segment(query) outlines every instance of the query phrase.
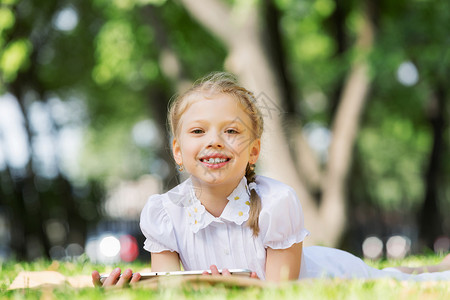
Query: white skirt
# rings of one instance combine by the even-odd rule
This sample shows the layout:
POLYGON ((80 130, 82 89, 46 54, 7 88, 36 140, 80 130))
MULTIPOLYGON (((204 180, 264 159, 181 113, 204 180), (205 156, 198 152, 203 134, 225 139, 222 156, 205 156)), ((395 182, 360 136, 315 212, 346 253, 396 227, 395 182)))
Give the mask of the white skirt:
POLYGON ((431 273, 411 274, 407 274, 393 268, 389 268, 381 270, 370 267, 359 258, 347 252, 338 249, 318 246, 303 247, 303 254, 302 265, 299 279, 314 278, 320 278, 367 279, 390 278, 401 280, 426 281, 439 280, 450 280, 450 271, 437 272, 431 273))

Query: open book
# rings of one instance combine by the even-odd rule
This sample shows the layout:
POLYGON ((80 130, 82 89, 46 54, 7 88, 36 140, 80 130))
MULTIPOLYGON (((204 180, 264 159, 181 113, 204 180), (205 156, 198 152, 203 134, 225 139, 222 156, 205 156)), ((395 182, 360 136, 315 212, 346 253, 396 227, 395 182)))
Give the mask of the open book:
POLYGON ((68 276, 67 277, 58 272, 54 271, 21 271, 16 277, 9 287, 8 290, 30 288, 35 288, 45 286, 53 286, 68 285, 75 288, 90 287, 94 286, 90 275, 68 276))

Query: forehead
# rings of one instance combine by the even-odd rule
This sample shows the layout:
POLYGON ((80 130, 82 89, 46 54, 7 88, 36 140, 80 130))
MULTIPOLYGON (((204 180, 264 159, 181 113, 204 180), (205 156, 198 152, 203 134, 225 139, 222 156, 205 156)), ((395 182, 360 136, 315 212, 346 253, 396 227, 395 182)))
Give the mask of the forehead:
POLYGON ((198 93, 187 96, 184 102, 183 112, 181 115, 181 120, 210 119, 230 119, 243 120, 250 122, 250 118, 247 113, 246 109, 236 97, 232 95, 223 93, 210 94, 198 93))

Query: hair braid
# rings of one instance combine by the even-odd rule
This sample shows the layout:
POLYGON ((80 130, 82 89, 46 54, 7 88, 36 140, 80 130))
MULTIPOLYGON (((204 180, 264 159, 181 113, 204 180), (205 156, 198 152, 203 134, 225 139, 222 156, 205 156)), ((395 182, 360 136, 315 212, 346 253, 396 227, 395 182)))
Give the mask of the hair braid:
MULTIPOLYGON (((257 192, 253 188, 250 191, 250 206, 249 217, 247 223, 248 226, 252 229, 254 237, 257 237, 259 233, 259 216, 261 209, 261 200, 257 192)), ((247 184, 251 183, 256 181, 256 175, 254 169, 254 165, 247 164, 245 176, 247 180, 247 184)))

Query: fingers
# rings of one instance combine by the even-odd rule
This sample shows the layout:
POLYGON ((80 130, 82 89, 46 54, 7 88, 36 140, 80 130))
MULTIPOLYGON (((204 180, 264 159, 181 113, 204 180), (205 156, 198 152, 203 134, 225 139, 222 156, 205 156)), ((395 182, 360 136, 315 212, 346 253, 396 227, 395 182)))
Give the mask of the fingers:
POLYGON ((92 281, 94 286, 97 287, 101 287, 102 285, 101 281, 100 280, 100 275, 98 271, 96 270, 95 269, 92 273, 92 281))
POLYGON ((137 282, 141 279, 141 275, 138 273, 133 274, 131 269, 127 269, 122 275, 120 268, 115 268, 103 282, 100 281, 100 274, 96 270, 92 272, 92 281, 95 287, 104 287, 113 286, 124 287, 131 283, 137 282))
MULTIPOLYGON (((230 276, 232 275, 230 271, 228 271, 230 270, 225 268, 221 270, 221 273, 218 269, 216 265, 211 265, 210 268, 210 273, 207 271, 203 271, 202 275, 215 275, 230 276)), ((251 272, 249 276, 250 278, 259 279, 259 278, 256 273, 257 272, 251 272)))
POLYGON ((256 273, 257 272, 251 272, 250 277, 251 278, 255 279, 259 279, 259 278, 256 273))
POLYGON ((231 274, 228 269, 223 269, 222 271, 222 275, 225 276, 231 276, 231 274))
POLYGON ((123 287, 128 285, 133 275, 132 270, 130 269, 128 269, 124 271, 117 282, 116 286, 118 286, 123 287))
POLYGON ((212 265, 210 266, 211 274, 212 275, 220 275, 220 271, 219 273, 218 269, 216 265, 212 265))
POLYGON ((138 281, 142 278, 141 277, 140 273, 134 273, 132 276, 130 283, 133 283, 138 281))
POLYGON ((117 286, 127 286, 128 284, 136 282, 140 280, 141 278, 141 277, 140 273, 135 273, 134 275, 131 269, 127 269, 122 275, 116 285, 117 286))
MULTIPOLYGON (((216 275, 231 276, 231 274, 228 269, 223 269, 222 272, 219 271, 216 265, 210 265, 211 275, 216 275)), ((209 273, 206 271, 205 270, 202 274, 204 275, 208 275, 209 273)))
POLYGON ((115 268, 110 274, 105 281, 104 280, 103 286, 110 286, 114 285, 118 282, 120 274, 121 274, 121 269, 119 268, 115 268))

